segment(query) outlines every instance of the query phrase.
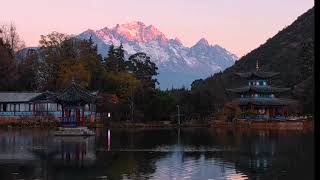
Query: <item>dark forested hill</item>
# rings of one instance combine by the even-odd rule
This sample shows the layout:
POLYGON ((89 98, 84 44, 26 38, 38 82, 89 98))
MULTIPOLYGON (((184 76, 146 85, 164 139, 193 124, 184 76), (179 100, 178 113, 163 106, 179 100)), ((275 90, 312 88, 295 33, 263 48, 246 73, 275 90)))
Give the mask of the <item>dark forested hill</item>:
MULTIPOLYGON (((262 45, 241 58, 231 67, 225 70, 224 72, 216 74, 202 81, 194 81, 192 88, 191 95, 202 94, 207 94, 207 97, 202 97, 206 99, 209 98, 216 104, 222 104, 231 98, 231 95, 226 93, 225 89, 244 85, 245 80, 239 78, 234 75, 235 72, 242 72, 251 71, 255 69, 257 59, 259 61, 260 69, 263 71, 273 71, 280 72, 280 75, 272 81, 273 85, 278 86, 289 87, 293 90, 290 96, 296 99, 303 100, 304 110, 308 112, 313 103, 313 83, 312 79, 313 73, 314 51, 314 8, 312 8, 298 18, 289 26, 282 30, 273 37, 269 39, 262 45)), ((213 105, 211 103, 208 107, 213 105)))

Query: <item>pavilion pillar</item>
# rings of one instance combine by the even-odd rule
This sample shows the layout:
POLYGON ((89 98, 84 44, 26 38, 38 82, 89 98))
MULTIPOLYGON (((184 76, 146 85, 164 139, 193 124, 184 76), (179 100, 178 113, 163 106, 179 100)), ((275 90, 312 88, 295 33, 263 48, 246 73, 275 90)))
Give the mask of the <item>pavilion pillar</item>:
POLYGON ((35 116, 35 103, 32 103, 32 115, 35 116))
POLYGON ((82 121, 81 112, 81 108, 80 110, 79 105, 76 109, 75 107, 76 115, 76 123, 81 122, 82 121))
POLYGON ((287 107, 283 107, 283 115, 286 116, 287 116, 287 107))
POLYGON ((64 107, 64 114, 65 112, 64 123, 66 124, 68 122, 69 114, 69 108, 64 107))
POLYGON ((76 106, 75 108, 74 106, 73 111, 72 124, 76 123, 78 119, 78 114, 76 106))
POLYGON ((84 113, 85 109, 83 105, 82 110, 82 118, 83 126, 85 126, 85 120, 86 122, 85 118, 85 114, 84 113))
POLYGON ((64 108, 63 104, 61 104, 62 114, 62 124, 64 121, 64 108))
POLYGON ((64 122, 66 123, 68 119, 69 114, 68 113, 68 108, 64 107, 64 114, 65 112, 64 122))
POLYGON ((70 124, 72 117, 72 108, 70 106, 68 109, 68 121, 70 124))
POLYGON ((66 123, 69 123, 71 115, 70 108, 69 106, 66 111, 67 111, 66 123))
POLYGON ((73 118, 75 115, 74 111, 73 113, 74 109, 75 108, 70 108, 70 120, 69 118, 70 125, 72 123, 73 119, 73 118))
POLYGON ((284 112, 285 116, 288 116, 288 108, 286 107, 284 108, 285 112, 285 114, 284 112))
POLYGON ((76 106, 74 109, 74 118, 72 123, 76 123, 77 124, 78 120, 79 122, 80 116, 79 118, 80 114, 78 111, 78 109, 76 106))

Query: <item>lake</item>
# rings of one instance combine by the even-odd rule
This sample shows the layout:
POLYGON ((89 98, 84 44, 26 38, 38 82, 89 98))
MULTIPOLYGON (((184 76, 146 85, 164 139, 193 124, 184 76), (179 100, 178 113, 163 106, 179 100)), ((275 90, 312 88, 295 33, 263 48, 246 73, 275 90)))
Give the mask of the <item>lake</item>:
POLYGON ((38 179, 59 180, 70 179, 74 180, 91 179, 108 179, 112 180, 125 179, 132 179, 136 180, 145 179, 159 179, 164 180, 175 179, 224 180, 222 179, 237 180, 247 179, 272 180, 314 179, 314 139, 312 133, 292 132, 252 131, 229 130, 204 128, 187 128, 183 129, 148 129, 144 130, 122 129, 97 129, 95 137, 56 137, 52 135, 53 131, 48 130, 28 129, 0 130, 0 180, 25 179, 38 179))

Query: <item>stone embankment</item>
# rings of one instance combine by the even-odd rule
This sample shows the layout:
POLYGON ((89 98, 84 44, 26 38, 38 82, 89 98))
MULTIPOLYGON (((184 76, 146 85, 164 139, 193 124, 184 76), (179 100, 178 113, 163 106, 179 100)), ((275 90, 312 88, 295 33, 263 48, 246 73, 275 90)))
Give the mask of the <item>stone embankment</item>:
POLYGON ((290 121, 291 120, 285 121, 275 121, 277 120, 271 121, 254 121, 242 120, 238 120, 235 122, 217 121, 213 122, 211 126, 215 128, 239 128, 243 129, 246 128, 253 129, 274 130, 309 130, 313 131, 314 126, 314 122, 313 119, 308 119, 304 120, 300 120, 290 121))
POLYGON ((27 128, 47 128, 58 127, 59 123, 58 121, 49 117, 46 118, 42 117, 35 117, 31 118, 0 118, 0 127, 8 127, 27 128))

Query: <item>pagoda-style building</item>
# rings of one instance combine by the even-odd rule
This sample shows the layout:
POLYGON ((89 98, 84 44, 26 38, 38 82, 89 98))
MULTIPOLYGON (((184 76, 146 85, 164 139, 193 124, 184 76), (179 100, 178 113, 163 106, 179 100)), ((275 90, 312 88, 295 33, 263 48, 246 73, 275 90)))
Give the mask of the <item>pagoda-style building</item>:
POLYGON ((95 94, 91 93, 77 84, 73 81, 72 80, 72 84, 59 95, 58 94, 56 102, 61 105, 62 113, 61 119, 62 123, 63 126, 68 127, 86 126, 86 122, 91 119, 92 112, 95 112, 96 108, 96 105, 98 98, 95 94), (88 114, 84 112, 89 112, 89 114, 88 114))
POLYGON ((248 120, 270 120, 275 119, 280 120, 284 120, 288 114, 288 107, 290 100, 276 97, 279 93, 285 92, 290 90, 290 88, 285 88, 275 87, 271 86, 271 79, 280 74, 277 72, 266 72, 260 71, 258 61, 256 65, 256 70, 252 72, 240 73, 234 73, 237 75, 248 80, 248 85, 243 87, 232 89, 227 89, 227 91, 239 94, 240 98, 233 100, 238 104, 240 108, 242 113, 241 118, 248 120))

